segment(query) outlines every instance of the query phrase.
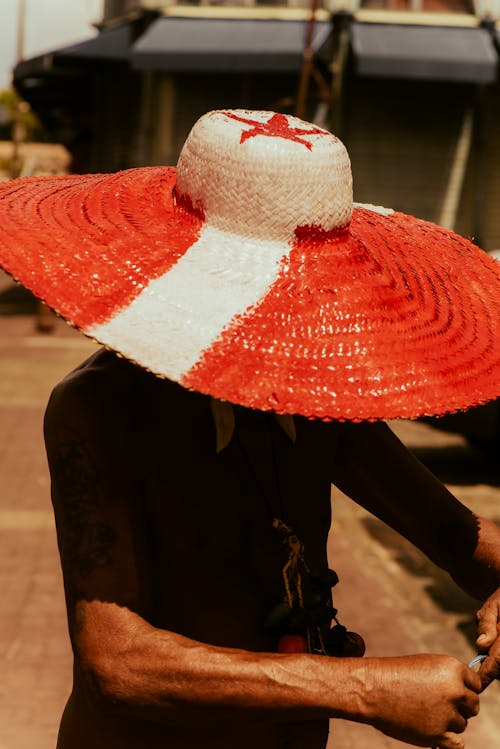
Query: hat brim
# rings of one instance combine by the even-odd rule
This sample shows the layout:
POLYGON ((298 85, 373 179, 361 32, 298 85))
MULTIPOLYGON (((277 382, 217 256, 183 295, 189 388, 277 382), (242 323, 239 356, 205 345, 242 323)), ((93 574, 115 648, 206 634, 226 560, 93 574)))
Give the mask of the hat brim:
POLYGON ((80 331, 147 369, 191 389, 252 408, 324 419, 372 420, 442 414, 482 403, 500 395, 500 265, 470 242, 435 225, 400 213, 382 213, 356 206, 348 229, 327 234, 313 227, 299 227, 292 242, 267 242, 213 228, 200 211, 175 203, 175 168, 149 167, 108 175, 32 178, 4 184, 0 190, 0 265, 80 331))

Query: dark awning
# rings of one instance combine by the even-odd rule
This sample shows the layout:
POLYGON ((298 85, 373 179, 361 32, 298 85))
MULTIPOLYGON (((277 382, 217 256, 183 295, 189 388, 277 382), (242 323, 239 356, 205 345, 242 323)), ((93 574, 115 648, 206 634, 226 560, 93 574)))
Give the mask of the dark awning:
POLYGON ((127 61, 130 55, 131 43, 131 28, 129 24, 125 24, 109 29, 105 29, 94 37, 79 43, 60 48, 19 62, 14 69, 14 80, 21 80, 33 76, 46 75, 58 67, 62 67, 77 61, 127 61))
POLYGON ((125 61, 129 59, 130 49, 132 38, 132 32, 130 24, 126 24, 102 30, 97 36, 86 41, 59 49, 55 55, 59 58, 67 58, 90 59, 125 61))
POLYGON ((85 119, 92 110, 93 104, 94 76, 100 74, 103 64, 116 65, 128 64, 132 39, 131 25, 127 23, 103 30, 94 37, 75 44, 63 47, 19 62, 15 67, 13 73, 14 85, 22 97, 27 100, 49 131, 61 139, 65 137, 61 129, 65 128, 64 120, 85 119))
MULTIPOLYGON (((134 67, 147 70, 162 70, 188 72, 260 72, 264 71, 283 72, 297 72, 301 64, 307 21, 239 19, 212 19, 165 17, 156 20, 138 40, 133 47, 132 60, 134 67)), ((313 43, 314 52, 319 52, 328 40, 331 30, 330 22, 321 21, 315 24, 313 43)))
POLYGON ((466 28, 413 25, 382 24, 354 22, 351 27, 351 39, 357 73, 362 76, 425 79, 477 83, 493 83, 497 77, 498 58, 490 33, 481 27, 466 28))

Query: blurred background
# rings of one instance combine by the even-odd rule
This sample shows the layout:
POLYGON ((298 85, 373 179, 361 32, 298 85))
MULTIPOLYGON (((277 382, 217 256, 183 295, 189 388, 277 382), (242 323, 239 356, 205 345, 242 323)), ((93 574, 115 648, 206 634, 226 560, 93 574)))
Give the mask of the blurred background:
MULTIPOLYGON (((17 115, 15 137, 63 144, 68 151, 70 171, 111 171, 146 164, 174 164, 193 121, 210 108, 235 107, 268 109, 295 113, 328 127, 345 141, 352 159, 356 201, 384 204, 455 229, 489 251, 500 248, 500 215, 496 209, 500 192, 500 174, 498 58, 500 0, 208 0, 190 0, 181 4, 167 0, 74 0, 71 4, 52 0, 4 0, 0 5, 1 50, 3 91, 0 116, 3 137, 8 139, 13 115, 17 115), (8 94, 9 80, 24 102, 14 113, 8 94), (39 126, 27 117, 27 105, 39 126)), ((32 162, 13 165, 27 172, 34 167, 32 162)))
MULTIPOLYGON (((188 0, 182 4, 167 0, 0 0, 0 180, 40 174, 103 172, 151 164, 174 164, 188 131, 197 118, 209 109, 234 107, 266 109, 297 114, 337 133, 347 145, 353 165, 355 200, 388 206, 435 222, 463 234, 494 256, 500 247, 500 92, 498 75, 500 0, 188 0)), ((71 663, 42 435, 43 410, 53 384, 95 348, 0 271, 0 722, 0 749, 48 749, 55 746, 58 721, 71 681, 71 663)), ((371 655, 411 652, 447 652, 467 661, 473 654, 475 602, 458 592, 445 576, 405 542, 334 490, 334 522, 329 551, 341 578, 335 600, 345 622, 364 634, 371 655)), ((447 418, 390 424, 401 438, 459 497, 481 514, 500 521, 499 404, 495 402, 447 418)), ((468 749, 498 749, 500 706, 498 687, 486 691, 480 717, 469 727, 468 749)), ((333 726, 330 748, 396 749, 400 745, 365 727, 339 722, 333 726)))

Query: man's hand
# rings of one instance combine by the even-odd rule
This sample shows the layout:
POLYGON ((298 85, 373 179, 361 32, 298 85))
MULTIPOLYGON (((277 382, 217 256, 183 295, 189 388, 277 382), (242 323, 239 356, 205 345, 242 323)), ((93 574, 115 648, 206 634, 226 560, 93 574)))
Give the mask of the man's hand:
POLYGON ((488 656, 479 669, 479 674, 484 689, 494 680, 500 678, 500 587, 486 601, 478 612, 477 617, 478 624, 476 645, 480 653, 487 653, 488 656))
POLYGON ((482 687, 479 675, 457 660, 448 656, 432 655, 416 655, 393 658, 373 659, 369 677, 369 723, 390 737, 419 746, 443 749, 463 749, 464 744, 460 735, 465 729, 469 718, 477 715, 479 708, 479 693, 482 687))

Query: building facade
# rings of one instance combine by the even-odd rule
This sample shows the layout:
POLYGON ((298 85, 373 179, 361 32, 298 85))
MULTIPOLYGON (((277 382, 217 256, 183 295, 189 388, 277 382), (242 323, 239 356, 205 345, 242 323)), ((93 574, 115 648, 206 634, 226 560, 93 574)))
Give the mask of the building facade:
POLYGON ((500 212, 496 208, 500 191, 500 164, 498 56, 500 3, 496 0, 471 5, 467 0, 288 0, 187 0, 183 5, 166 0, 106 0, 95 38, 21 63, 15 69, 15 84, 56 138, 65 143, 73 155, 73 171, 111 171, 146 164, 174 164, 191 125, 205 111, 218 108, 268 109, 299 114, 335 131, 346 143, 352 160, 356 201, 386 205, 439 223, 473 237, 487 250, 500 248, 500 212))

